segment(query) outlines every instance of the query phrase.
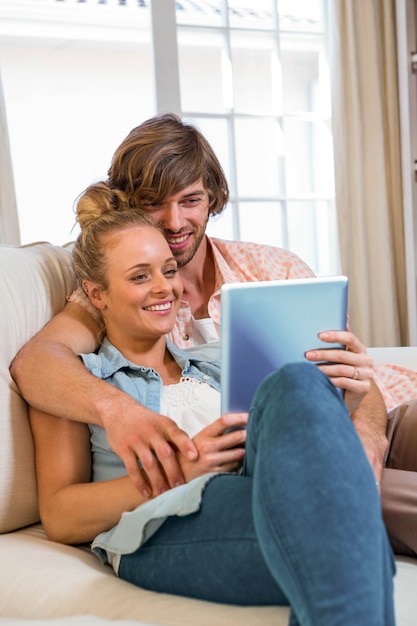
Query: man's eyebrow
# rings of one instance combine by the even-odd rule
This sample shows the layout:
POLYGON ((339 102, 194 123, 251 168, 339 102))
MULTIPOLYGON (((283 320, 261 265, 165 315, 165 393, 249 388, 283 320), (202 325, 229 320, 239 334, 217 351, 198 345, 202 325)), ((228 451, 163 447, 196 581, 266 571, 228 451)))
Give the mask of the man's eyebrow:
POLYGON ((197 195, 204 195, 205 191, 204 189, 199 189, 192 191, 183 195, 184 198, 197 195))

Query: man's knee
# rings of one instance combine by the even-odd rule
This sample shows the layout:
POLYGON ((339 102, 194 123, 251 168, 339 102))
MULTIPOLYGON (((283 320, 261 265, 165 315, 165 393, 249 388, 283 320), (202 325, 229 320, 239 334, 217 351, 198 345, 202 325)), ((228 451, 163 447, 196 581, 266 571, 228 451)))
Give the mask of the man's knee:
POLYGON ((395 553, 400 554, 417 556, 417 473, 390 469, 385 469, 382 477, 381 498, 383 517, 392 547, 395 553))
POLYGON ((388 420, 387 435, 389 442, 389 448, 387 456, 386 465, 387 468, 416 472, 417 470, 417 399, 406 403, 392 410, 388 415, 388 420))

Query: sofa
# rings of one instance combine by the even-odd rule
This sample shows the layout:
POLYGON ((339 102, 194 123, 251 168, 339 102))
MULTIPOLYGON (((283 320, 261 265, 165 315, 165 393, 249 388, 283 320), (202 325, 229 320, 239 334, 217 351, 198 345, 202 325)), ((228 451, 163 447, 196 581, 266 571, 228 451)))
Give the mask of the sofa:
MULTIPOLYGON (((287 607, 242 607, 216 604, 146 591, 118 579, 110 567, 102 565, 86 546, 76 547, 62 545, 48 541, 39 520, 34 462, 34 452, 26 405, 9 373, 10 363, 22 345, 40 329, 65 303, 66 295, 72 291, 74 283, 71 267, 71 246, 55 246, 49 243, 36 243, 26 246, 0 246, 0 536, 0 624, 29 624, 47 620, 53 626, 63 624, 78 626, 121 623, 128 624, 183 626, 242 626, 287 626, 289 611, 287 607)), ((416 625, 417 560, 397 556, 398 571, 395 582, 397 620, 399 626, 416 625)), ((405 360, 408 366, 417 369, 417 353, 415 348, 396 348, 388 349, 375 349, 372 356, 379 360, 405 360)))

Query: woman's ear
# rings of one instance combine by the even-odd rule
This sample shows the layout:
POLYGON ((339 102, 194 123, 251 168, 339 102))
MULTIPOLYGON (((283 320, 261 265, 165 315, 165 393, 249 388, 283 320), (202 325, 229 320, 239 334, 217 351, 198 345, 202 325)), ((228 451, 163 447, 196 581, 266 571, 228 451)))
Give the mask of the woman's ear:
POLYGON ((95 307, 101 310, 105 308, 106 305, 104 296, 104 292, 96 283, 89 281, 85 280, 82 282, 82 286, 90 301, 95 307))

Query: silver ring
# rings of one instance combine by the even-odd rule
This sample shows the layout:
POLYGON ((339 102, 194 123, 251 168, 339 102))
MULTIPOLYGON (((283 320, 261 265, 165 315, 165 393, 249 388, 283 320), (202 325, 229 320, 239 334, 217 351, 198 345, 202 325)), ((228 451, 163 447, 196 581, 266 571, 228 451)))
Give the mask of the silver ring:
POLYGON ((358 367, 355 367, 354 370, 353 380, 360 380, 360 371, 358 367))

